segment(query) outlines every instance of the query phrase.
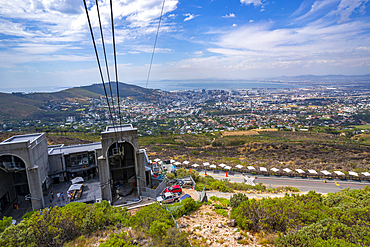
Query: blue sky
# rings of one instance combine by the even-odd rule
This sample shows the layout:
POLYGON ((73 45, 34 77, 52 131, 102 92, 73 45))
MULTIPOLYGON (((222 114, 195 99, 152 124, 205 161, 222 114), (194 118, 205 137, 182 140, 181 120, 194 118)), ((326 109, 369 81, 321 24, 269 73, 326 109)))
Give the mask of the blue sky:
MULTIPOLYGON (((273 1, 261 0, 226 0, 188 1, 166 0, 162 22, 149 84, 153 81, 174 79, 179 80, 210 78, 241 79, 249 79, 312 74, 317 75, 336 74, 353 75, 370 73, 370 32, 369 0, 277 0, 273 1)), ((93 84, 101 82, 82 0, 14 0, 0 2, 0 92, 21 91, 55 91, 61 88, 93 84)), ((146 80, 158 22, 163 0, 113 0, 115 27, 118 55, 119 81, 142 85, 146 80)), ((99 2, 112 79, 114 79, 109 1, 105 0, 99 2)), ((88 1, 89 10, 99 48, 101 47, 95 1, 88 1)), ((101 59, 104 53, 100 52, 101 59)))

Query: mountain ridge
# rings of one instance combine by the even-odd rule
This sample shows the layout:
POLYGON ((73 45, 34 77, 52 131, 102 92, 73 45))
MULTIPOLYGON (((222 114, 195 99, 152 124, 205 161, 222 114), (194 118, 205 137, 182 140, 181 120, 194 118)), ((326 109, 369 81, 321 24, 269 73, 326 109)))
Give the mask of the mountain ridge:
MULTIPOLYGON (((86 86, 69 88, 57 92, 47 93, 38 92, 34 93, 4 93, 0 92, 0 120, 27 119, 38 119, 45 114, 49 117, 56 115, 49 112, 52 116, 48 116, 46 106, 48 104, 55 102, 71 101, 80 102, 85 102, 92 98, 98 99, 106 96, 103 88, 103 84, 93 84, 86 86)), ((151 89, 146 89, 139 86, 119 82, 119 95, 121 99, 127 98, 140 100, 143 101, 156 101, 161 93, 160 91, 151 89)), ((113 96, 117 96, 117 83, 111 83, 113 96)), ((110 88, 108 83, 105 84, 108 96, 110 98, 110 88)))

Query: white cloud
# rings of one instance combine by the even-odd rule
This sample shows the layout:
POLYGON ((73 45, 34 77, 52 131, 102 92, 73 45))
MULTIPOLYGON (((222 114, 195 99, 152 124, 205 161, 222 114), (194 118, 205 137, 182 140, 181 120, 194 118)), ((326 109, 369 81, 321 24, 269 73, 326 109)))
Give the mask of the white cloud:
POLYGON ((359 12, 364 9, 366 5, 365 4, 369 1, 367 0, 342 0, 339 5, 336 11, 334 12, 340 16, 339 23, 343 23, 351 20, 350 16, 355 10, 359 10, 359 12))
POLYGON ((264 0, 240 0, 241 3, 246 5, 250 5, 259 6, 263 4, 262 1, 264 0))
POLYGON ((234 23, 234 24, 231 25, 234 27, 236 27, 238 25, 234 23))
POLYGON ((224 15, 226 16, 221 16, 224 18, 235 18, 235 14, 231 13, 229 14, 224 15))
POLYGON ((68 45, 51 45, 39 44, 35 44, 29 43, 31 44, 21 44, 13 49, 13 50, 29 54, 51 54, 61 50, 64 50, 70 48, 68 45))
POLYGON ((187 21, 191 20, 200 15, 189 14, 191 13, 185 13, 187 14, 183 14, 183 16, 187 16, 184 20, 184 22, 187 21))
POLYGON ((255 21, 253 20, 249 20, 249 23, 253 23, 255 21))
POLYGON ((355 71, 348 68, 356 68, 363 73, 370 65, 370 50, 368 44, 370 44, 370 38, 368 34, 370 30, 370 23, 364 20, 349 21, 350 14, 363 8, 364 1, 351 1, 341 0, 334 12, 324 6, 329 5, 328 1, 316 1, 311 8, 312 12, 320 10, 321 17, 311 22, 297 26, 292 25, 276 29, 272 21, 255 23, 251 20, 249 25, 242 26, 225 31, 220 31, 218 41, 208 48, 208 51, 215 54, 213 63, 220 63, 213 66, 221 71, 221 61, 225 67, 238 72, 249 70, 259 71, 266 70, 280 74, 279 70, 284 71, 292 71, 293 68, 296 73, 311 73, 315 74, 326 73, 341 73, 341 71, 355 71), (336 17, 338 22, 332 20, 336 17))
MULTIPOLYGON (((305 14, 301 16, 296 18, 296 20, 302 20, 300 19, 310 18, 319 12, 333 5, 339 1, 340 0, 317 0, 311 5, 311 9, 305 14)), ((298 11, 302 11, 301 6, 297 11, 292 14, 294 15, 298 11)))
MULTIPOLYGON (((67 0, 55 0, 51 1, 43 0, 14 0, 10 1, 0 1, 0 34, 10 36, 3 40, 9 47, 16 46, 18 52, 27 53, 34 53, 41 48, 29 45, 32 43, 41 45, 48 49, 52 53, 58 51, 61 45, 78 46, 84 42, 91 42, 91 38, 88 29, 86 14, 83 5, 83 1, 67 0), (50 48, 53 44, 56 48, 50 48)), ((139 0, 135 1, 113 1, 113 8, 117 43, 140 38, 144 35, 154 34, 156 31, 163 1, 159 0, 145 1, 147 0, 139 0)), ((99 1, 99 6, 102 23, 107 44, 112 43, 111 32, 110 13, 109 0, 99 1)), ((95 38, 99 43, 97 11, 94 1, 87 1, 91 21, 95 32, 95 38)), ((163 14, 169 13, 177 8, 178 0, 167 0, 165 6, 163 14)), ((166 19, 162 19, 161 28, 161 32, 171 32, 173 23, 167 23, 166 19)))
MULTIPOLYGON (((132 46, 132 49, 136 51, 136 52, 140 51, 138 52, 152 53, 153 51, 153 46, 145 45, 147 46, 141 45, 134 45, 136 46, 132 46)), ((172 49, 166 48, 164 48, 156 47, 155 50, 156 53, 167 53, 172 51, 172 49)), ((132 54, 134 54, 133 52, 132 54)))

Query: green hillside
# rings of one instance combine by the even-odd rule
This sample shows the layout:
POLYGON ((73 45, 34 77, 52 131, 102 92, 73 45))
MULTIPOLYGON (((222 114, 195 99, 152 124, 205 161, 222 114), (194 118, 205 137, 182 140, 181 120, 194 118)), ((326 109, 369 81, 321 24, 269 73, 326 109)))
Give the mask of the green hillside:
POLYGON ((2 93, 0 93, 0 120, 7 120, 24 118, 28 116, 34 112, 38 111, 42 105, 42 102, 35 100, 21 97, 10 94, 2 93))
MULTIPOLYGON (((146 89, 135 85, 126 84, 124 83, 119 83, 119 94, 120 98, 132 98, 140 100, 148 101, 155 100, 159 93, 157 90, 150 89, 146 89)), ((93 85, 81 87, 80 89, 87 90, 87 91, 102 95, 105 95, 103 85, 101 84, 93 84, 93 85)), ((111 84, 112 92, 113 96, 117 96, 117 87, 115 82, 111 82, 111 84)), ((110 95, 110 89, 109 84, 106 84, 106 90, 108 95, 110 95)), ((72 88, 75 89, 77 88, 72 88)))
MULTIPOLYGON (((0 93, 0 121, 9 120, 34 119, 39 119, 43 117, 53 117, 58 115, 57 112, 48 112, 45 106, 54 102, 73 101, 84 102, 91 98, 99 98, 104 97, 105 93, 102 84, 92 84, 94 85, 71 88, 57 92, 49 93, 33 93, 27 94, 15 93, 11 94, 5 93, 0 93)), ((123 83, 119 83, 119 95, 121 99, 128 98, 149 101, 153 101, 157 100, 160 94, 158 90, 147 89, 137 86, 123 83)), ((111 83, 113 96, 116 96, 116 83, 111 83)), ((110 96, 110 92, 108 84, 106 84, 107 92, 110 96)))

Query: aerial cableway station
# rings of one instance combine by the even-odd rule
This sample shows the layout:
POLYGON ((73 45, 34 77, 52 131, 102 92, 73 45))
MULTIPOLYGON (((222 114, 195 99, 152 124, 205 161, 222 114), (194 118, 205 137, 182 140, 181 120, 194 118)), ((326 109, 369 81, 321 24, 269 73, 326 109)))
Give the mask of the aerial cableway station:
POLYGON ((0 216, 10 212, 17 203, 26 204, 31 209, 38 209, 50 206, 49 201, 53 187, 60 184, 65 184, 69 185, 74 178, 80 177, 87 181, 95 179, 98 183, 98 192, 86 202, 93 202, 106 200, 115 205, 123 205, 138 202, 145 196, 155 198, 156 194, 152 187, 157 186, 162 182, 152 178, 150 162, 144 149, 139 149, 138 134, 137 129, 130 124, 108 126, 101 134, 101 142, 69 146, 59 145, 48 146, 46 137, 44 133, 40 133, 14 136, 0 143, 0 216))

